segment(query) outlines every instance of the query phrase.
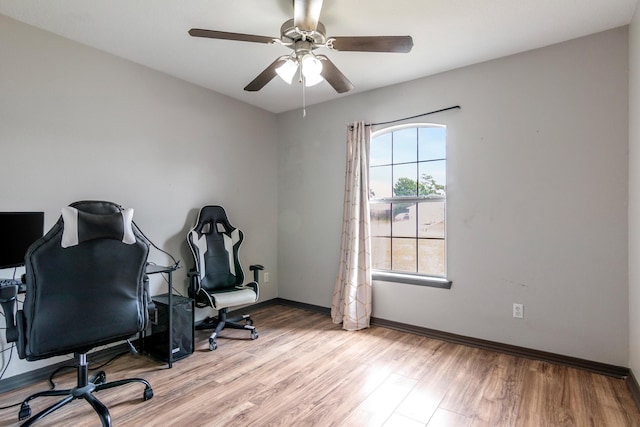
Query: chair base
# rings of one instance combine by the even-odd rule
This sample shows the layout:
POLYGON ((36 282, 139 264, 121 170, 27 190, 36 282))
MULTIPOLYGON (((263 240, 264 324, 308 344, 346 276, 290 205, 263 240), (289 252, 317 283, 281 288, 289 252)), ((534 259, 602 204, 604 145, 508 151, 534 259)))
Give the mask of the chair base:
POLYGON ((215 329, 209 338, 209 350, 212 351, 217 349, 217 344, 216 339, 219 333, 225 328, 249 330, 251 333, 250 337, 253 341, 260 336, 253 325, 253 321, 249 315, 243 315, 238 317, 230 318, 227 317, 228 312, 228 308, 224 308, 219 310, 218 311, 218 316, 205 318, 202 323, 196 326, 196 330, 215 329), (242 321, 246 322, 244 324, 238 323, 242 321))
POLYGON ((76 399, 83 399, 87 401, 98 415, 101 421, 103 427, 111 427, 111 418, 107 407, 93 395, 94 392, 124 385, 135 382, 144 384, 143 401, 153 398, 153 391, 150 385, 146 380, 139 378, 130 378, 106 383, 106 375, 104 371, 99 371, 90 378, 88 378, 88 365, 86 361, 86 353, 81 354, 75 354, 78 361, 78 385, 72 389, 54 390, 49 390, 35 393, 23 400, 19 413, 19 420, 30 419, 21 425, 24 426, 29 426, 53 412, 76 399), (61 400, 46 408, 32 417, 30 408, 28 402, 34 399, 43 396, 66 396, 61 400))

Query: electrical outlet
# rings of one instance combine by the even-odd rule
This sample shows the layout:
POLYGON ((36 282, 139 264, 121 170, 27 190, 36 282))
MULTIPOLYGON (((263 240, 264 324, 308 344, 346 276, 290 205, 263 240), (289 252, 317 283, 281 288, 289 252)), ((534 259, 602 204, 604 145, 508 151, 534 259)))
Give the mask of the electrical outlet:
POLYGON ((517 303, 513 303, 513 317, 516 318, 523 318, 524 315, 523 310, 524 309, 523 304, 517 303))
POLYGON ((264 276, 264 282, 267 283, 269 282, 269 273, 267 272, 265 272, 263 276, 264 276))

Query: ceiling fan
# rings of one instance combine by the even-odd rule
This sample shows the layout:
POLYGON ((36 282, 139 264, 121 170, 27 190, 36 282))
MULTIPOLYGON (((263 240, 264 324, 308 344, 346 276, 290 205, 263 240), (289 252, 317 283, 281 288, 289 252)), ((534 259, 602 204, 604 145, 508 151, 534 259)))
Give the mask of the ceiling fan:
POLYGON ((367 36, 327 37, 324 25, 319 21, 323 0, 293 0, 294 18, 286 21, 281 27, 280 38, 193 28, 189 32, 190 36, 197 37, 283 45, 293 50, 290 55, 280 56, 243 89, 247 91, 259 91, 277 75, 290 84, 297 73, 305 86, 312 86, 319 83, 324 79, 339 93, 347 92, 354 87, 347 77, 341 72, 327 56, 316 54, 313 50, 322 47, 337 51, 381 52, 409 53, 413 45, 412 36, 367 36))

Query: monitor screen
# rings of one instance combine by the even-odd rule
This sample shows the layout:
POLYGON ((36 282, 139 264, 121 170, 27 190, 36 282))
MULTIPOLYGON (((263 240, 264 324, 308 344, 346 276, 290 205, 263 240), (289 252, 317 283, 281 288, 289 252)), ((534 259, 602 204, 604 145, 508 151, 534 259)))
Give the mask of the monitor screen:
POLYGON ((26 252, 29 246, 38 239, 43 236, 44 228, 44 212, 0 212, 0 269, 20 266, 24 265, 24 260, 26 252))

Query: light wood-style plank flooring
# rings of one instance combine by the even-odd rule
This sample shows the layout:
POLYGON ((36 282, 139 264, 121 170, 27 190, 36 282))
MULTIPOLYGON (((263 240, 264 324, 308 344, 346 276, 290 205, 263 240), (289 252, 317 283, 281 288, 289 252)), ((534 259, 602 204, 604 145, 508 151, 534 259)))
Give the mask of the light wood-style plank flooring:
MULTIPOLYGON (((97 397, 108 406, 115 426, 382 426, 386 427, 495 426, 640 426, 640 416, 624 381, 574 369, 450 343, 379 327, 357 332, 347 332, 331 322, 329 316, 296 308, 274 305, 251 312, 261 337, 254 341, 248 340, 248 332, 233 330, 223 331, 217 351, 208 351, 207 331, 196 331, 196 352, 171 368, 146 356, 123 356, 104 368, 108 381, 133 376, 148 379, 154 390, 154 399, 142 401, 142 385, 135 384, 96 393, 97 397)), ((35 425, 41 426, 100 426, 99 420, 87 403, 78 399, 35 425)), ((18 402, 32 392, 47 389, 47 382, 0 395, 0 406, 18 402)), ((17 408, 0 410, 0 426, 17 426, 17 408)), ((60 389, 75 384, 75 373, 61 374, 56 380, 60 389)), ((56 398, 40 398, 31 402, 33 413, 54 402, 56 398)))

